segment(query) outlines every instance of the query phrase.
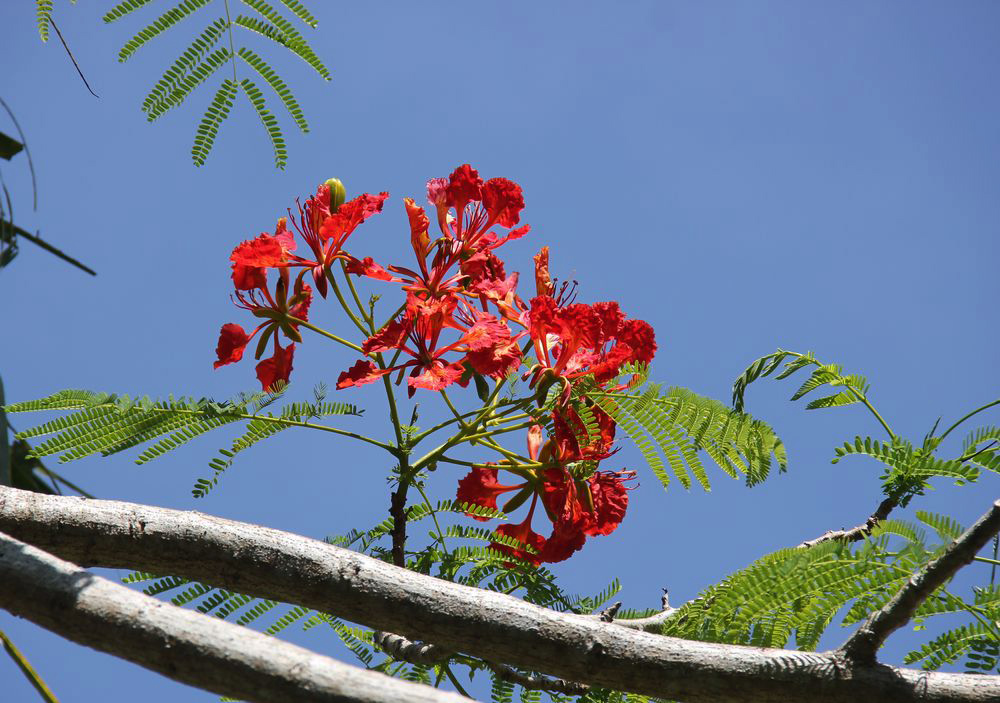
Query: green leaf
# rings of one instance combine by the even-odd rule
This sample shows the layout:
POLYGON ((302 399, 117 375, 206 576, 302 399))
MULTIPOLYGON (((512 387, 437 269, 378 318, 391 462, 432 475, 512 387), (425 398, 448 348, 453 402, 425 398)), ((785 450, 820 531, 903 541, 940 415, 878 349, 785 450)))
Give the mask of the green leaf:
POLYGON ((225 79, 215 95, 198 126, 191 152, 195 165, 203 166, 214 144, 221 123, 228 117, 237 93, 238 87, 231 79, 225 79))
POLYGON ((43 42, 47 42, 49 37, 49 29, 51 22, 51 16, 53 8, 53 4, 52 0, 36 0, 36 23, 40 38, 43 42))
MULTIPOLYGON (((139 49, 146 45, 149 41, 158 36, 168 29, 210 3, 213 0, 182 0, 174 7, 167 11, 158 18, 141 30, 123 46, 118 55, 120 62, 125 62, 139 49)), ((106 23, 118 18, 110 15, 118 8, 116 7, 104 17, 106 23)), ((127 3, 122 3, 119 7, 127 3)))
POLYGON ((253 82, 248 79, 243 79, 239 83, 253 106, 270 140, 274 154, 276 168, 283 169, 287 161, 287 153, 283 135, 277 122, 273 115, 267 108, 262 94, 253 82))

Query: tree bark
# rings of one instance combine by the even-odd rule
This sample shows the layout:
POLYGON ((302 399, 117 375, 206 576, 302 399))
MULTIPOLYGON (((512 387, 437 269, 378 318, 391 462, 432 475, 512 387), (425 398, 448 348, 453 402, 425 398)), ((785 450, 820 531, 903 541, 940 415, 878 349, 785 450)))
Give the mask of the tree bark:
POLYGON ((204 515, 126 503, 42 495, 0 487, 0 530, 78 563, 178 575, 239 592, 315 608, 367 626, 476 656, 591 685, 695 703, 854 703, 859 700, 886 703, 945 702, 974 703, 1000 700, 1000 677, 928 672, 852 662, 839 653, 810 653, 689 641, 624 628, 587 617, 550 611, 505 595, 464 586, 407 571, 329 544, 275 530, 204 515))
POLYGON ((242 700, 261 703, 285 703, 292 700, 313 703, 397 703, 404 700, 426 703, 462 703, 465 697, 354 667, 246 628, 162 602, 99 577, 39 549, 0 533, 0 606, 66 638, 128 660, 184 683, 242 700))

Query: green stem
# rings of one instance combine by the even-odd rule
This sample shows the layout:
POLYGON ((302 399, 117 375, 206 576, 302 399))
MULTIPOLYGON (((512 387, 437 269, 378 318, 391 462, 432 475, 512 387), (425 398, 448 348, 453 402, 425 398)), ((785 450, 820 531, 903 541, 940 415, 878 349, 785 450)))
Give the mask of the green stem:
POLYGON ((48 703, 58 703, 58 700, 42 679, 23 655, 6 635, 0 630, 0 643, 17 666, 43 699, 48 703))
POLYGON ((310 330, 361 353, 365 351, 359 346, 336 335, 331 333, 304 320, 288 315, 287 317, 290 322, 296 325, 302 326, 310 330))
POLYGON ((958 420, 943 433, 940 437, 942 440, 952 431, 965 421, 978 413, 996 405, 1000 404, 1000 399, 997 399, 978 408, 970 412, 958 420))
POLYGON ((430 509, 430 513, 438 535, 438 543, 440 544, 445 555, 450 555, 444 539, 444 534, 437 518, 437 513, 426 494, 421 483, 416 481, 415 484, 421 496, 430 509))
POLYGON ((449 680, 459 693, 467 698, 472 698, 465 690, 458 681, 457 679, 450 669, 447 663, 442 664, 442 665, 449 680))
MULTIPOLYGON (((422 432, 415 437, 413 441, 414 445, 428 436, 459 421, 455 418, 450 419, 442 422, 422 432)), ((532 399, 521 399, 523 400, 502 401, 494 407, 503 407, 512 406, 516 404, 523 404, 530 403, 532 399)), ((483 409, 479 409, 461 414, 462 419, 483 414, 483 409)), ((510 412, 517 408, 509 407, 505 412, 510 412)))
POLYGON ((462 416, 453 404, 444 388, 439 391, 440 394, 463 430, 471 429, 465 423, 462 416))
MULTIPOLYGON (((399 417, 397 404, 389 374, 383 374, 382 381, 388 403, 391 422, 393 426, 397 444, 401 451, 408 453, 415 442, 411 441, 405 444, 401 424, 399 417)), ((385 369, 384 357, 381 352, 375 355, 376 362, 381 369, 385 369)))
POLYGON ((372 335, 377 331, 373 325, 373 318, 366 312, 350 275, 347 271, 345 260, 340 260, 341 269, 348 284, 350 291, 355 302, 362 317, 368 324, 372 335))
POLYGON ((1000 565, 1000 560, 992 559, 984 557, 975 556, 973 560, 994 565, 1000 565))
POLYGON ((326 268, 326 277, 330 284, 336 296, 344 311, 355 325, 366 337, 371 336, 371 334, 365 326, 354 314, 341 291, 331 268, 326 268))
POLYGON ((229 38, 231 57, 231 61, 233 69, 233 80, 234 84, 238 84, 236 68, 236 54, 234 44, 232 29, 232 23, 229 5, 229 0, 224 0, 227 23, 227 30, 229 38))
POLYGON ((974 605, 966 603, 963 599, 958 598, 947 591, 943 591, 947 596, 962 604, 962 608, 974 616, 980 623, 986 627, 997 640, 1000 640, 1000 633, 998 633, 993 623, 988 618, 984 617, 983 611, 974 605))
MULTIPOLYGON (((243 419, 264 421, 293 427, 300 427, 324 431, 359 440, 379 447, 389 452, 395 456, 398 452, 396 447, 356 433, 328 426, 302 421, 293 420, 288 418, 274 417, 244 413, 226 413, 243 419)), ((191 410, 180 408, 154 408, 148 408, 147 412, 166 412, 208 416, 208 414, 197 410, 191 410)))
POLYGON ((511 426, 489 430, 466 436, 462 441, 480 441, 484 439, 488 439, 496 435, 529 428, 535 424, 534 420, 511 426))

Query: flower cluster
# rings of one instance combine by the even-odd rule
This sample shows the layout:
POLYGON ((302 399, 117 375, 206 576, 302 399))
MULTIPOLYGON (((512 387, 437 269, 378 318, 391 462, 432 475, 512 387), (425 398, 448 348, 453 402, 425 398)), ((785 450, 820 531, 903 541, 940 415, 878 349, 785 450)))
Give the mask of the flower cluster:
MULTIPOLYGON (((249 341, 259 335, 255 357, 260 359, 273 341, 273 355, 257 364, 257 375, 265 390, 289 377, 295 343, 301 342, 300 326, 314 329, 307 316, 314 289, 324 298, 331 286, 347 310, 331 266, 338 261, 344 277, 365 277, 400 286, 404 298, 397 314, 379 328, 361 311, 368 325, 367 337, 357 346, 328 334, 365 355, 338 376, 339 390, 385 379, 405 384, 411 398, 418 390, 443 391, 454 384, 464 387, 474 378, 482 399, 489 378, 498 383, 519 371, 530 392, 519 407, 543 403, 554 387, 558 391, 545 416, 527 414, 539 423, 529 428, 527 458, 491 445, 506 457, 502 462, 478 464, 459 482, 458 499, 469 504, 496 508, 499 495, 516 493, 504 506, 507 512, 531 500, 527 516, 519 525, 501 525, 496 532, 511 539, 493 546, 511 556, 534 563, 562 561, 581 547, 588 536, 607 535, 620 524, 628 504, 625 482, 633 473, 597 471, 597 464, 611 455, 615 422, 586 396, 586 389, 606 390, 627 364, 649 364, 657 348, 652 328, 642 320, 627 319, 616 302, 576 303, 576 285, 556 284, 549 272, 549 249, 544 246, 535 258, 535 295, 526 300, 518 294, 518 273, 507 273, 498 248, 529 233, 529 226, 519 224, 524 201, 520 185, 503 178, 484 180, 466 163, 446 178, 431 179, 427 187, 428 210, 411 199, 404 200, 415 264, 382 266, 370 257, 356 258, 344 249, 347 239, 362 222, 381 210, 388 194, 365 194, 346 202, 340 181, 328 181, 291 217, 294 234, 282 217, 273 235, 265 233, 238 246, 231 256, 236 303, 262 321, 250 334, 232 322, 222 327, 216 367, 240 360, 249 341), (548 539, 530 529, 538 504, 554 526, 548 539), (307 255, 296 254, 296 233, 310 249, 307 255), (518 477, 511 485, 499 483, 501 470, 518 477), (278 272, 273 291, 268 285, 268 269, 278 272), (552 429, 544 442, 542 421, 552 429), (290 340, 283 348, 279 336, 290 340)), ((487 411, 478 430, 490 443, 487 411)))

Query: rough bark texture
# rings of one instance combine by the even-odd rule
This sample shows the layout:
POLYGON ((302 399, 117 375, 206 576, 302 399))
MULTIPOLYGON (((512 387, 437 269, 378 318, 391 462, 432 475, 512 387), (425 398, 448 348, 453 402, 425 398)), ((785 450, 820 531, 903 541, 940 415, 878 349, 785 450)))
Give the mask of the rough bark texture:
POLYGON ((368 626, 487 659, 550 674, 570 681, 691 702, 824 703, 947 701, 968 703, 1000 700, 1000 677, 925 672, 878 665, 855 665, 839 653, 808 653, 688 641, 628 629, 591 618, 550 611, 505 595, 462 586, 410 572, 328 544, 279 531, 198 514, 125 503, 39 495, 0 486, 0 530, 81 564, 140 569, 156 573, 181 575, 232 590, 315 608, 368 626))
POLYGON ((167 604, 99 577, 39 549, 0 533, 0 606, 76 642, 124 658, 173 679, 223 695, 260 703, 308 702, 313 703, 396 703, 403 700, 430 703, 460 703, 467 698, 351 666, 248 629, 167 604))

